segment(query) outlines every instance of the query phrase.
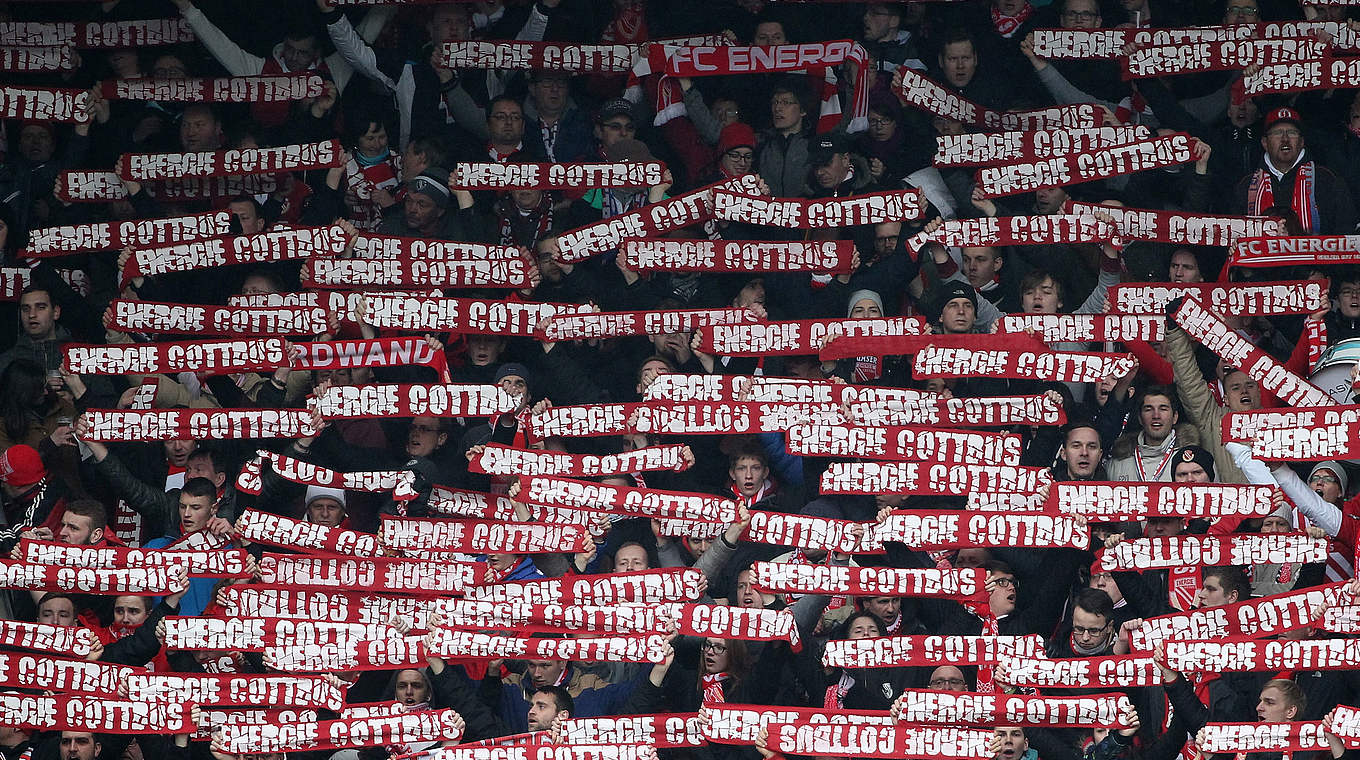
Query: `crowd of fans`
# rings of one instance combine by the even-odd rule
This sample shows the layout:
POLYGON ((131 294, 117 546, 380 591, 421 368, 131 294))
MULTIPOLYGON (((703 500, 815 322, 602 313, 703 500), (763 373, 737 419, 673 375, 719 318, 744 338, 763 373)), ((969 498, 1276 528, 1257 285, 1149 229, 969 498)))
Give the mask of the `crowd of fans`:
MULTIPOLYGON (((210 0, 110 0, 106 3, 9 3, 0 16, 20 22, 184 17, 197 44, 80 52, 73 72, 7 76, 33 85, 90 88, 99 80, 320 72, 324 94, 286 105, 147 102, 91 97, 88 125, 6 122, 0 147, 0 248, 11 267, 34 229, 95 221, 173 216, 226 206, 242 234, 343 220, 362 232, 521 247, 532 268, 530 288, 455 292, 453 296, 595 304, 607 311, 745 306, 772 320, 923 315, 940 334, 987 333, 1003 313, 1105 312, 1107 287, 1121 281, 1205 283, 1223 275, 1225 249, 1149 243, 907 249, 905 241, 931 220, 1060 213, 1069 199, 1190 212, 1281 216, 1292 235, 1353 233, 1360 171, 1360 93, 1330 89, 1247 98, 1237 70, 1124 81, 1114 61, 1039 59, 1028 35, 1036 28, 1173 27, 1348 16, 1347 7, 1264 0, 982 0, 887 3, 630 0, 555 0, 362 6, 210 0), (639 273, 612 252, 572 265, 555 259, 558 234, 718 180, 756 172, 775 197, 821 198, 919 187, 930 207, 919 220, 815 231, 763 228, 737 221, 673 233, 677 239, 854 241, 859 265, 850 273, 639 273), (1083 102, 1103 105, 1107 122, 1186 132, 1200 140, 1194 164, 991 200, 975 194, 972 169, 932 166, 936 138, 975 128, 905 106, 894 93, 893 74, 905 65, 971 100, 998 110, 1083 102), (823 80, 801 73, 680 79, 683 106, 659 119, 649 98, 626 100, 624 74, 441 68, 441 43, 471 39, 627 43, 717 33, 746 46, 853 38, 870 53, 868 130, 817 132, 823 80), (126 201, 70 204, 53 194, 61 172, 112 169, 123 153, 204 151, 332 140, 347 151, 340 167, 290 174, 275 192, 169 204, 128 181, 126 201), (664 160, 669 180, 655 187, 465 192, 448 184, 458 162, 634 162, 664 160), (1295 178, 1305 165, 1316 183, 1305 196, 1295 178)), ((703 570, 713 603, 794 611, 806 644, 679 638, 664 664, 480 661, 350 675, 349 702, 399 701, 410 708, 453 707, 466 719, 466 741, 552 728, 555 718, 695 711, 706 701, 886 711, 904 687, 970 691, 978 687, 976 667, 833 669, 820 665, 826 640, 929 633, 982 634, 984 622, 956 601, 891 597, 788 597, 757 591, 748 570, 754 560, 985 569, 998 634, 1042 634, 1051 658, 1122 654, 1141 620, 1176 610, 1223 605, 1352 576, 1359 511, 1349 462, 1300 467, 1254 460, 1248 448, 1220 443, 1223 414, 1274 404, 1251 377, 1204 350, 1170 320, 1164 342, 1124 344, 1141 362, 1134 372, 1090 385, 974 377, 920 382, 898 355, 823 362, 817 356, 727 357, 704 354, 691 332, 562 343, 488 334, 433 334, 456 382, 495 384, 522 398, 520 411, 491 419, 429 418, 340 421, 300 440, 104 444, 82 440, 84 409, 126 408, 143 382, 156 383, 155 407, 301 407, 319 385, 438 381, 422 366, 233 375, 81 376, 62 369, 64 345, 154 340, 105 328, 104 309, 112 298, 224 305, 229 295, 299 292, 298 262, 174 273, 119 283, 119 251, 30 261, 32 283, 5 312, 0 372, 0 553, 28 537, 81 545, 161 547, 198 530, 226 536, 246 508, 372 533, 396 505, 389 497, 270 481, 260 497, 237 490, 240 467, 261 446, 336 470, 415 469, 422 484, 504 494, 507 480, 468 471, 468 460, 489 442, 603 454, 674 442, 691 447, 693 468, 609 478, 613 484, 719 494, 738 501, 743 519, 710 540, 663 535, 649 519, 617 520, 584 556, 482 556, 497 580, 689 566, 703 570), (553 406, 634 401, 660 373, 779 376, 914 388, 960 397, 1060 393, 1068 425, 1025 429, 1022 465, 1050 467, 1055 480, 1279 484, 1290 500, 1269 516, 1228 529, 1243 532, 1319 531, 1334 540, 1334 561, 1302 566, 1205 567, 1202 573, 1092 571, 1102 541, 1210 531, 1207 521, 1162 517, 1124 526, 1095 524, 1092 549, 960 548, 942 559, 890 544, 887 555, 848 556, 740 540, 753 509, 873 523, 884 508, 964 507, 958 496, 820 496, 817 482, 827 460, 787 454, 783 435, 532 439, 523 430, 524 413, 553 406)), ((1205 722, 1315 720, 1360 696, 1354 672, 1234 673, 1195 682, 1167 670, 1164 687, 1129 689, 1140 725, 1124 731, 997 727, 1001 760, 1177 756, 1205 722)), ((6 618, 89 628, 104 642, 92 658, 164 671, 215 672, 224 653, 164 651, 154 629, 163 616, 211 614, 219 583, 196 578, 187 592, 162 599, 5 591, 0 606, 6 618)), ((1329 302, 1307 317, 1229 318, 1232 329, 1306 376, 1304 320, 1323 321, 1330 348, 1360 337, 1360 270, 1312 265, 1287 271, 1233 271, 1232 279, 1330 279, 1329 302)), ((150 735, 33 734, 0 724, 4 759, 115 760, 208 750, 206 743, 150 735)), ((348 317, 320 340, 374 334, 348 317)), ((234 655, 226 668, 264 673, 258 655, 234 655)), ((756 747, 714 747, 693 754, 756 754, 756 747)), ((849 120, 849 71, 841 71, 841 99, 849 120)))

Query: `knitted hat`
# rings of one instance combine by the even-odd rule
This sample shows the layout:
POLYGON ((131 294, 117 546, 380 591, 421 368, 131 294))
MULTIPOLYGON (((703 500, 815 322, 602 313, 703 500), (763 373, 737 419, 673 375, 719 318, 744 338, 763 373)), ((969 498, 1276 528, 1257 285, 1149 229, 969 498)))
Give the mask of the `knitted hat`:
POLYGON ((1178 449, 1174 454, 1172 460, 1173 464, 1171 473, 1174 480, 1177 466, 1183 463, 1195 463, 1204 469, 1211 481, 1216 479, 1213 456, 1203 448, 1192 444, 1178 449))
POLYGON ((305 505, 309 506, 315 501, 322 498, 329 498, 337 501, 342 508, 347 507, 347 498, 346 491, 342 489, 312 485, 307 487, 305 498, 305 505))
POLYGON ((847 305, 847 317, 851 316, 854 308, 857 303, 863 300, 869 300, 875 303, 878 307, 880 314, 884 314, 882 298, 878 292, 868 289, 862 289, 854 292, 850 295, 847 305))
POLYGON ((419 175, 411 180, 407 184, 409 192, 422 194, 429 197, 442 207, 447 207, 451 199, 451 192, 449 188, 449 173, 447 169, 432 166, 427 168, 419 175))
POLYGON ((1341 493, 1344 497, 1348 489, 1348 475, 1345 470, 1345 468, 1335 461, 1326 461, 1316 464, 1310 472, 1308 480, 1310 480, 1321 470, 1327 470, 1337 478, 1341 493))
POLYGON ((960 298, 967 299, 976 310, 977 304, 977 292, 969 283, 955 280, 943 282, 932 306, 932 318, 937 319, 942 315, 945 306, 951 301, 960 298))
POLYGON ((15 487, 22 487, 36 484, 45 477, 46 471, 39 454, 34 448, 23 444, 16 444, 7 449, 0 457, 0 481, 15 487))
POLYGON ((717 148, 720 154, 739 147, 749 147, 754 149, 757 141, 754 130, 748 125, 742 122, 734 122, 721 129, 717 148))
POLYGON ((498 370, 494 379, 494 384, 499 384, 502 379, 511 376, 517 376, 523 379, 527 387, 532 388, 531 377, 528 368, 523 364, 514 362, 510 362, 502 365, 498 370))

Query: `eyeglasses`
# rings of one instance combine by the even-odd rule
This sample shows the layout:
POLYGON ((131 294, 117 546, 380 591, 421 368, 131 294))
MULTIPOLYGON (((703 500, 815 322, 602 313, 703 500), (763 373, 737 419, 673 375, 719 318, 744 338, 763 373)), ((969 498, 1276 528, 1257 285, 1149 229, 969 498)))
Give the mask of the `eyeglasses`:
POLYGON ((722 154, 726 157, 735 162, 744 163, 748 163, 754 161, 754 153, 749 151, 740 152, 735 150, 730 150, 722 154))
POLYGON ((703 650, 721 654, 727 652, 728 648, 726 644, 722 643, 705 642, 702 646, 703 650))
POLYGON ((1063 11, 1061 15, 1065 18, 1083 21, 1094 20, 1102 17, 1099 11, 1063 11))
POLYGON ((899 237, 898 235, 885 235, 875 237, 875 243, 879 245, 891 245, 895 244, 899 237))
POLYGON ((1003 576, 992 579, 995 585, 1000 588, 1014 588, 1018 587, 1018 584, 1014 578, 1003 576))
POLYGON ((886 118, 870 118, 868 121, 869 125, 873 127, 881 127, 890 125, 895 123, 894 120, 886 118))
POLYGON ((948 687, 957 688, 966 686, 966 681, 961 678, 934 678, 929 681, 929 687, 935 689, 942 689, 948 687))
POLYGON ((1339 485, 1339 479, 1333 475, 1324 472, 1320 472, 1308 478, 1310 483, 1317 482, 1330 483, 1339 485))
POLYGON ((1095 636, 1105 631, 1110 626, 1110 622, 1098 627, 1072 626, 1073 633, 1079 636, 1095 636))

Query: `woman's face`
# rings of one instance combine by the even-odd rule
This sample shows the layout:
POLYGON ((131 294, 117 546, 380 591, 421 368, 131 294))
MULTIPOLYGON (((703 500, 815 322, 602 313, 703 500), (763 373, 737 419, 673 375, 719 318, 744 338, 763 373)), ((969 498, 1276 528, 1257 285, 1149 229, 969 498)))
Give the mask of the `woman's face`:
POLYGON ((877 303, 871 299, 866 298, 858 301, 852 306, 849 317, 857 319, 879 318, 883 317, 881 309, 877 303))
POLYGON ((715 674, 727 670, 729 659, 727 642, 723 639, 707 638, 703 646, 703 652, 702 663, 705 674, 715 674))
POLYGON ((869 617, 861 616, 853 620, 847 632, 847 639, 852 640, 864 639, 880 636, 879 629, 869 617))
POLYGON ((369 157, 376 157, 388 149, 388 136, 384 127, 379 124, 370 124, 369 129, 359 137, 357 147, 362 154, 369 157))

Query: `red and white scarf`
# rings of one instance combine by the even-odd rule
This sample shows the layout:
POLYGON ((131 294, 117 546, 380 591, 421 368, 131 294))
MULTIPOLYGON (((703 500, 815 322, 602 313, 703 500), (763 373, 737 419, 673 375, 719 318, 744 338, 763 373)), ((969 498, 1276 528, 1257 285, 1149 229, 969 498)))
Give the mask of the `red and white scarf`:
POLYGON ((732 678, 729 672, 720 672, 712 674, 704 674, 701 678, 703 689, 703 703, 720 703, 725 702, 724 682, 732 678))
MULTIPOLYGON (((1321 229, 1320 215, 1316 197, 1315 164, 1311 161, 1302 161, 1297 165, 1294 180, 1294 190, 1290 204, 1306 232, 1313 233, 1321 229)), ((1248 192, 1248 214, 1261 215, 1268 209, 1275 205, 1272 176, 1268 168, 1262 167, 1253 173, 1248 192)))
POLYGON ((995 29, 1001 36, 1008 39, 1029 19, 1033 12, 1033 6, 1027 1, 1020 10, 1013 16, 1003 15, 994 4, 991 8, 991 18, 995 29))

